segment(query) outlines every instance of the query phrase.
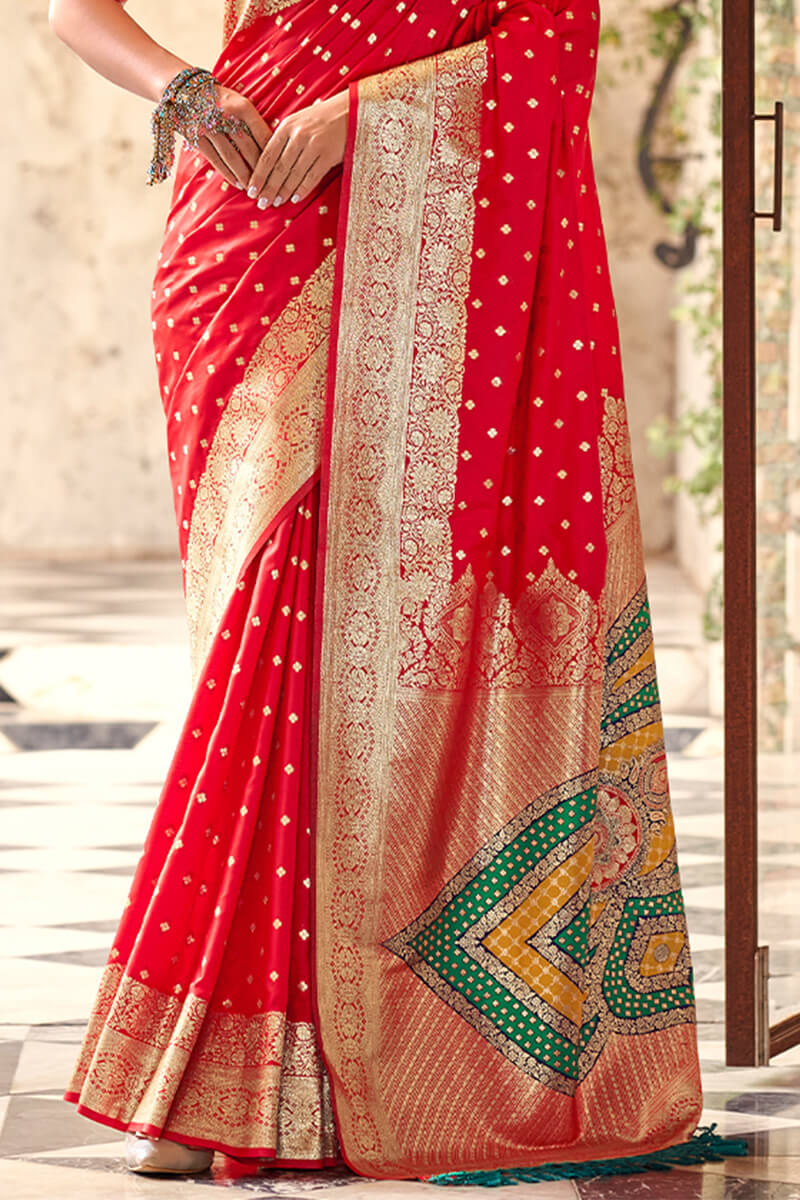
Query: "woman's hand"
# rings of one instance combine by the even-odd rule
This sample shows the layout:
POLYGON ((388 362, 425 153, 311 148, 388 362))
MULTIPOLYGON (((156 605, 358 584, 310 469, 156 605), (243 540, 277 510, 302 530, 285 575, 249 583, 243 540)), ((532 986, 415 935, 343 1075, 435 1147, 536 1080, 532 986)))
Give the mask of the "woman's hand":
POLYGON ((247 194, 263 209, 270 205, 277 206, 289 198, 295 203, 304 199, 332 168, 343 163, 347 136, 349 98, 346 90, 326 100, 319 101, 288 116, 280 122, 264 143, 247 185, 247 194))
POLYGON ((230 183, 242 190, 246 188, 259 161, 263 149, 270 140, 271 130, 252 103, 243 95, 219 84, 216 89, 218 106, 228 115, 243 121, 248 131, 231 136, 221 133, 211 134, 198 140, 198 149, 211 165, 230 183))

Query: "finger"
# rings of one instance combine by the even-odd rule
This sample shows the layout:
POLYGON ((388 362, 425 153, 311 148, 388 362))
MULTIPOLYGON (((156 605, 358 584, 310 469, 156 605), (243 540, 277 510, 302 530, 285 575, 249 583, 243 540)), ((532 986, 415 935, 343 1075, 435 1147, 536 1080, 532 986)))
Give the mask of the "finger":
POLYGON ((261 148, 255 140, 249 129, 229 136, 248 168, 248 179, 258 162, 261 152, 261 148))
POLYGON ((202 137, 198 143, 198 149, 212 167, 220 173, 229 183, 238 188, 242 187, 241 186, 235 175, 230 170, 224 161, 220 157, 215 148, 207 137, 202 137))
POLYGON ((248 196, 253 199, 263 196, 262 190, 288 144, 288 131, 279 126, 271 136, 264 148, 248 183, 248 196))
POLYGON ((232 181, 244 188, 250 176, 250 168, 233 142, 225 134, 213 133, 207 136, 218 156, 224 163, 230 173, 233 177, 232 181))
POLYGON ((247 102, 247 106, 242 118, 247 126, 260 151, 264 149, 272 136, 273 130, 253 105, 247 102))
POLYGON ((292 202, 299 203, 303 201, 317 188, 328 173, 335 164, 327 161, 323 156, 319 156, 313 162, 303 178, 295 185, 289 197, 292 202))
POLYGON ((278 205, 284 201, 287 197, 286 183, 291 174, 299 169, 301 179, 311 160, 309 156, 310 152, 308 145, 302 146, 290 139, 286 144, 282 153, 276 162, 263 187, 259 201, 259 206, 278 205), (304 166, 300 167, 301 162, 305 162, 304 166))
POLYGON ((301 158, 286 179, 280 194, 282 199, 297 203, 305 198, 317 185, 323 177, 328 168, 322 156, 311 153, 301 158))
POLYGON ((219 103, 221 108, 226 114, 242 121, 246 126, 260 151, 264 148, 272 135, 272 131, 270 127, 252 103, 240 94, 226 89, 219 89, 219 103))

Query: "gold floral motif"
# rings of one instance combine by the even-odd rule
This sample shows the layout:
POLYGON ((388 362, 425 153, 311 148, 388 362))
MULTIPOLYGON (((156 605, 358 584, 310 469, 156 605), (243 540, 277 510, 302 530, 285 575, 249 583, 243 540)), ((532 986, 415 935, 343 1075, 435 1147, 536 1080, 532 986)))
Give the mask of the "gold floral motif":
POLYGON ((470 670, 477 685, 496 689, 529 687, 542 684, 563 687, 575 684, 600 682, 603 672, 603 633, 601 608, 586 591, 564 576, 549 557, 544 571, 529 584, 514 603, 498 589, 490 575, 479 596, 471 566, 451 585, 443 602, 420 604, 420 625, 409 622, 402 626, 403 639, 400 680, 402 687, 460 689, 470 670))
POLYGON ((401 545, 401 635, 408 637, 420 625, 423 608, 434 613, 445 605, 452 585, 452 538, 450 520, 454 508, 458 462, 459 412, 462 397, 467 319, 466 281, 470 279, 475 195, 480 163, 480 125, 468 117, 480 107, 486 70, 485 48, 476 46, 459 56, 443 55, 438 62, 434 118, 436 134, 432 147, 429 177, 434 182, 424 208, 414 343, 416 350, 410 385, 407 432, 410 462, 404 481, 400 531, 401 545))
POLYGON ((221 1144, 229 1148, 275 1150, 277 1158, 313 1162, 337 1156, 337 1143, 328 1081, 320 1058, 313 1024, 288 1022, 283 1012, 249 1015, 210 1010, 206 1001, 190 994, 183 1000, 159 992, 126 975, 119 964, 107 966, 69 1093, 83 1106, 124 1123, 151 1127, 175 1137, 185 1136, 221 1144))
POLYGON ((598 442, 603 493, 603 502, 606 528, 611 528, 622 515, 627 514, 635 503, 636 493, 626 408, 624 398, 611 396, 607 389, 603 387, 601 394, 603 401, 602 426, 598 442))
POLYGON ((219 422, 197 490, 187 551, 186 588, 194 670, 197 677, 244 562, 269 522, 319 467, 335 252, 330 254, 273 324, 250 361, 240 384, 234 389, 219 422))

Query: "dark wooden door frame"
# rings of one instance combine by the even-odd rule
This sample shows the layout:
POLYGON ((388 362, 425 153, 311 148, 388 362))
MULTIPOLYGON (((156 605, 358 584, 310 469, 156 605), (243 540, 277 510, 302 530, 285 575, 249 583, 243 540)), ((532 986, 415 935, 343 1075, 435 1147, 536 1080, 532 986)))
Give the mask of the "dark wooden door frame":
POLYGON ((776 103, 774 115, 755 115, 755 55, 754 0, 724 0, 722 21, 723 333, 724 638, 725 666, 725 988, 726 1058, 728 1065, 757 1065, 800 1041, 800 1012, 770 1028, 768 1022, 768 955, 758 944, 758 851, 756 545, 756 434, 755 219, 769 217, 777 231, 781 226, 782 104, 776 103), (755 210, 755 121, 775 120, 775 193, 772 213, 755 210))

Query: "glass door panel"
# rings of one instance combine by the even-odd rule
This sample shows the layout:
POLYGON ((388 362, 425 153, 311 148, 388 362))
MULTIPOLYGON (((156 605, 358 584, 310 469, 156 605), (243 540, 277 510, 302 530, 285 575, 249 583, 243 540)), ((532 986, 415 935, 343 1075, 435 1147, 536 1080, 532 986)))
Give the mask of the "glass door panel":
POLYGON ((765 118, 754 121, 756 212, 773 212, 776 201, 775 142, 782 140, 782 214, 755 220, 755 345, 756 579, 759 914, 759 943, 769 946, 768 1019, 773 1026, 800 1011, 800 372, 800 38, 800 10, 795 0, 755 0, 755 113, 765 118))

